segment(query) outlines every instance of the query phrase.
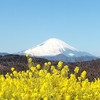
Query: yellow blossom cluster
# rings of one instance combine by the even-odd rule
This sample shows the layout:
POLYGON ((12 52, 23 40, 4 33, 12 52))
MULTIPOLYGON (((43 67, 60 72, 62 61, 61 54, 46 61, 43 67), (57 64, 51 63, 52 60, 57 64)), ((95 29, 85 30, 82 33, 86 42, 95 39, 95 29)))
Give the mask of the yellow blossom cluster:
MULTIPOLYGON (((8 73, 5 75, 0 75, 0 100, 100 100, 100 79, 98 79, 93 82, 89 82, 89 81, 86 77, 86 71, 83 71, 79 77, 76 77, 77 72, 78 74, 79 69, 78 65, 74 70, 74 73, 72 73, 69 75, 68 76, 69 69, 67 65, 63 65, 63 62, 59 61, 57 67, 53 65, 52 64, 51 62, 47 62, 42 65, 46 68, 40 68, 42 67, 40 64, 29 66, 29 70, 25 71, 21 71, 17 72, 13 66, 11 69, 12 73, 8 73), (62 70, 59 70, 60 69, 62 70)), ((31 60, 33 59, 29 60, 29 63, 33 61, 31 60)), ((27 56, 28 58, 28 55, 27 56)))

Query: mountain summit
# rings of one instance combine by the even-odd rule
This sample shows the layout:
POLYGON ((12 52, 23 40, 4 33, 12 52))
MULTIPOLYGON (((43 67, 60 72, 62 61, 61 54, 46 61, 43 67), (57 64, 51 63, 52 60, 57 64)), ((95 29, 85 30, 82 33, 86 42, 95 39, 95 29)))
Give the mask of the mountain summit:
POLYGON ((54 38, 50 38, 52 39, 48 39, 48 40, 44 42, 39 45, 37 45, 37 46, 32 48, 25 51, 25 53, 27 53, 33 56, 54 56, 60 54, 62 54, 69 56, 68 55, 70 56, 70 54, 67 54, 67 53, 65 54, 65 53, 67 49, 68 52, 71 51, 77 51, 78 53, 78 50, 71 46, 67 44, 61 40, 54 38))
POLYGON ((83 57, 87 56, 91 57, 89 56, 94 56, 86 52, 82 52, 71 46, 59 39, 54 38, 50 38, 52 39, 49 39, 46 41, 32 48, 26 50, 20 53, 22 53, 26 54, 26 53, 32 56, 45 58, 51 60, 58 60, 67 61, 65 60, 69 58, 67 57, 81 57, 85 56, 83 57))

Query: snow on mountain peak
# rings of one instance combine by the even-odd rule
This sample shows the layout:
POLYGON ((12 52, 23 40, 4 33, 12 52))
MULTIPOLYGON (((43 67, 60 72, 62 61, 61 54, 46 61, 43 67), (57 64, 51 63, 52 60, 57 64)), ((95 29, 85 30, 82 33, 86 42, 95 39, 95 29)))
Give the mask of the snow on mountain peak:
POLYGON ((32 48, 19 52, 19 54, 30 54, 28 55, 33 56, 43 58, 50 60, 55 60, 59 61, 59 60, 67 62, 68 61, 76 61, 77 58, 79 62, 79 57, 83 57, 84 62, 85 60, 89 60, 96 59, 96 57, 92 55, 91 54, 86 52, 82 52, 71 46, 59 39, 53 38, 51 38, 42 43, 32 48))
MULTIPOLYGON (((27 53, 33 56, 54 56, 59 54, 63 54, 62 53, 67 51, 65 50, 77 51, 78 51, 78 50, 71 46, 67 44, 61 40, 54 38, 50 38, 52 39, 49 39, 41 44, 36 46, 37 47, 34 47, 25 51, 25 53, 27 53)), ((71 55, 73 54, 70 55, 72 56, 75 54, 71 55)))
POLYGON ((66 48, 73 50, 78 50, 76 49, 75 48, 71 46, 59 39, 53 38, 52 38, 50 39, 46 41, 45 40, 45 44, 51 44, 57 47, 58 48, 62 48, 64 50, 66 48))

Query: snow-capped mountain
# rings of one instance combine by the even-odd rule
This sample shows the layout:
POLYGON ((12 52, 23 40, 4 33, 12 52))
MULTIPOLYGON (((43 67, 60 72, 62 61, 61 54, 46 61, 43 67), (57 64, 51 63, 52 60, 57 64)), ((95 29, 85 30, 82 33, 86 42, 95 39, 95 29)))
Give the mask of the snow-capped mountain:
POLYGON ((20 54, 26 54, 26 53, 32 56, 45 58, 51 60, 60 60, 65 61, 69 58, 71 58, 71 59, 75 57, 81 57, 85 56, 83 57, 89 56, 90 57, 94 57, 94 56, 86 52, 82 52, 71 46, 61 40, 54 38, 50 38, 52 39, 49 39, 46 41, 40 44, 35 47, 28 49, 24 51, 20 52, 20 54))

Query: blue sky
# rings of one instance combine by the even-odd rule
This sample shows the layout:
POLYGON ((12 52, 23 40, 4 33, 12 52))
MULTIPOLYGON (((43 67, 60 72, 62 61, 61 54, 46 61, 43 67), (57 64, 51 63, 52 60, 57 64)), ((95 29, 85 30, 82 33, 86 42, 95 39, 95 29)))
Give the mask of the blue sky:
POLYGON ((68 44, 76 48, 81 51, 85 51, 100 57, 100 45, 99 47, 100 39, 100 0, 0 0, 0 52, 5 52, 12 53, 24 50, 33 47, 50 38, 57 38, 62 40, 68 44))

